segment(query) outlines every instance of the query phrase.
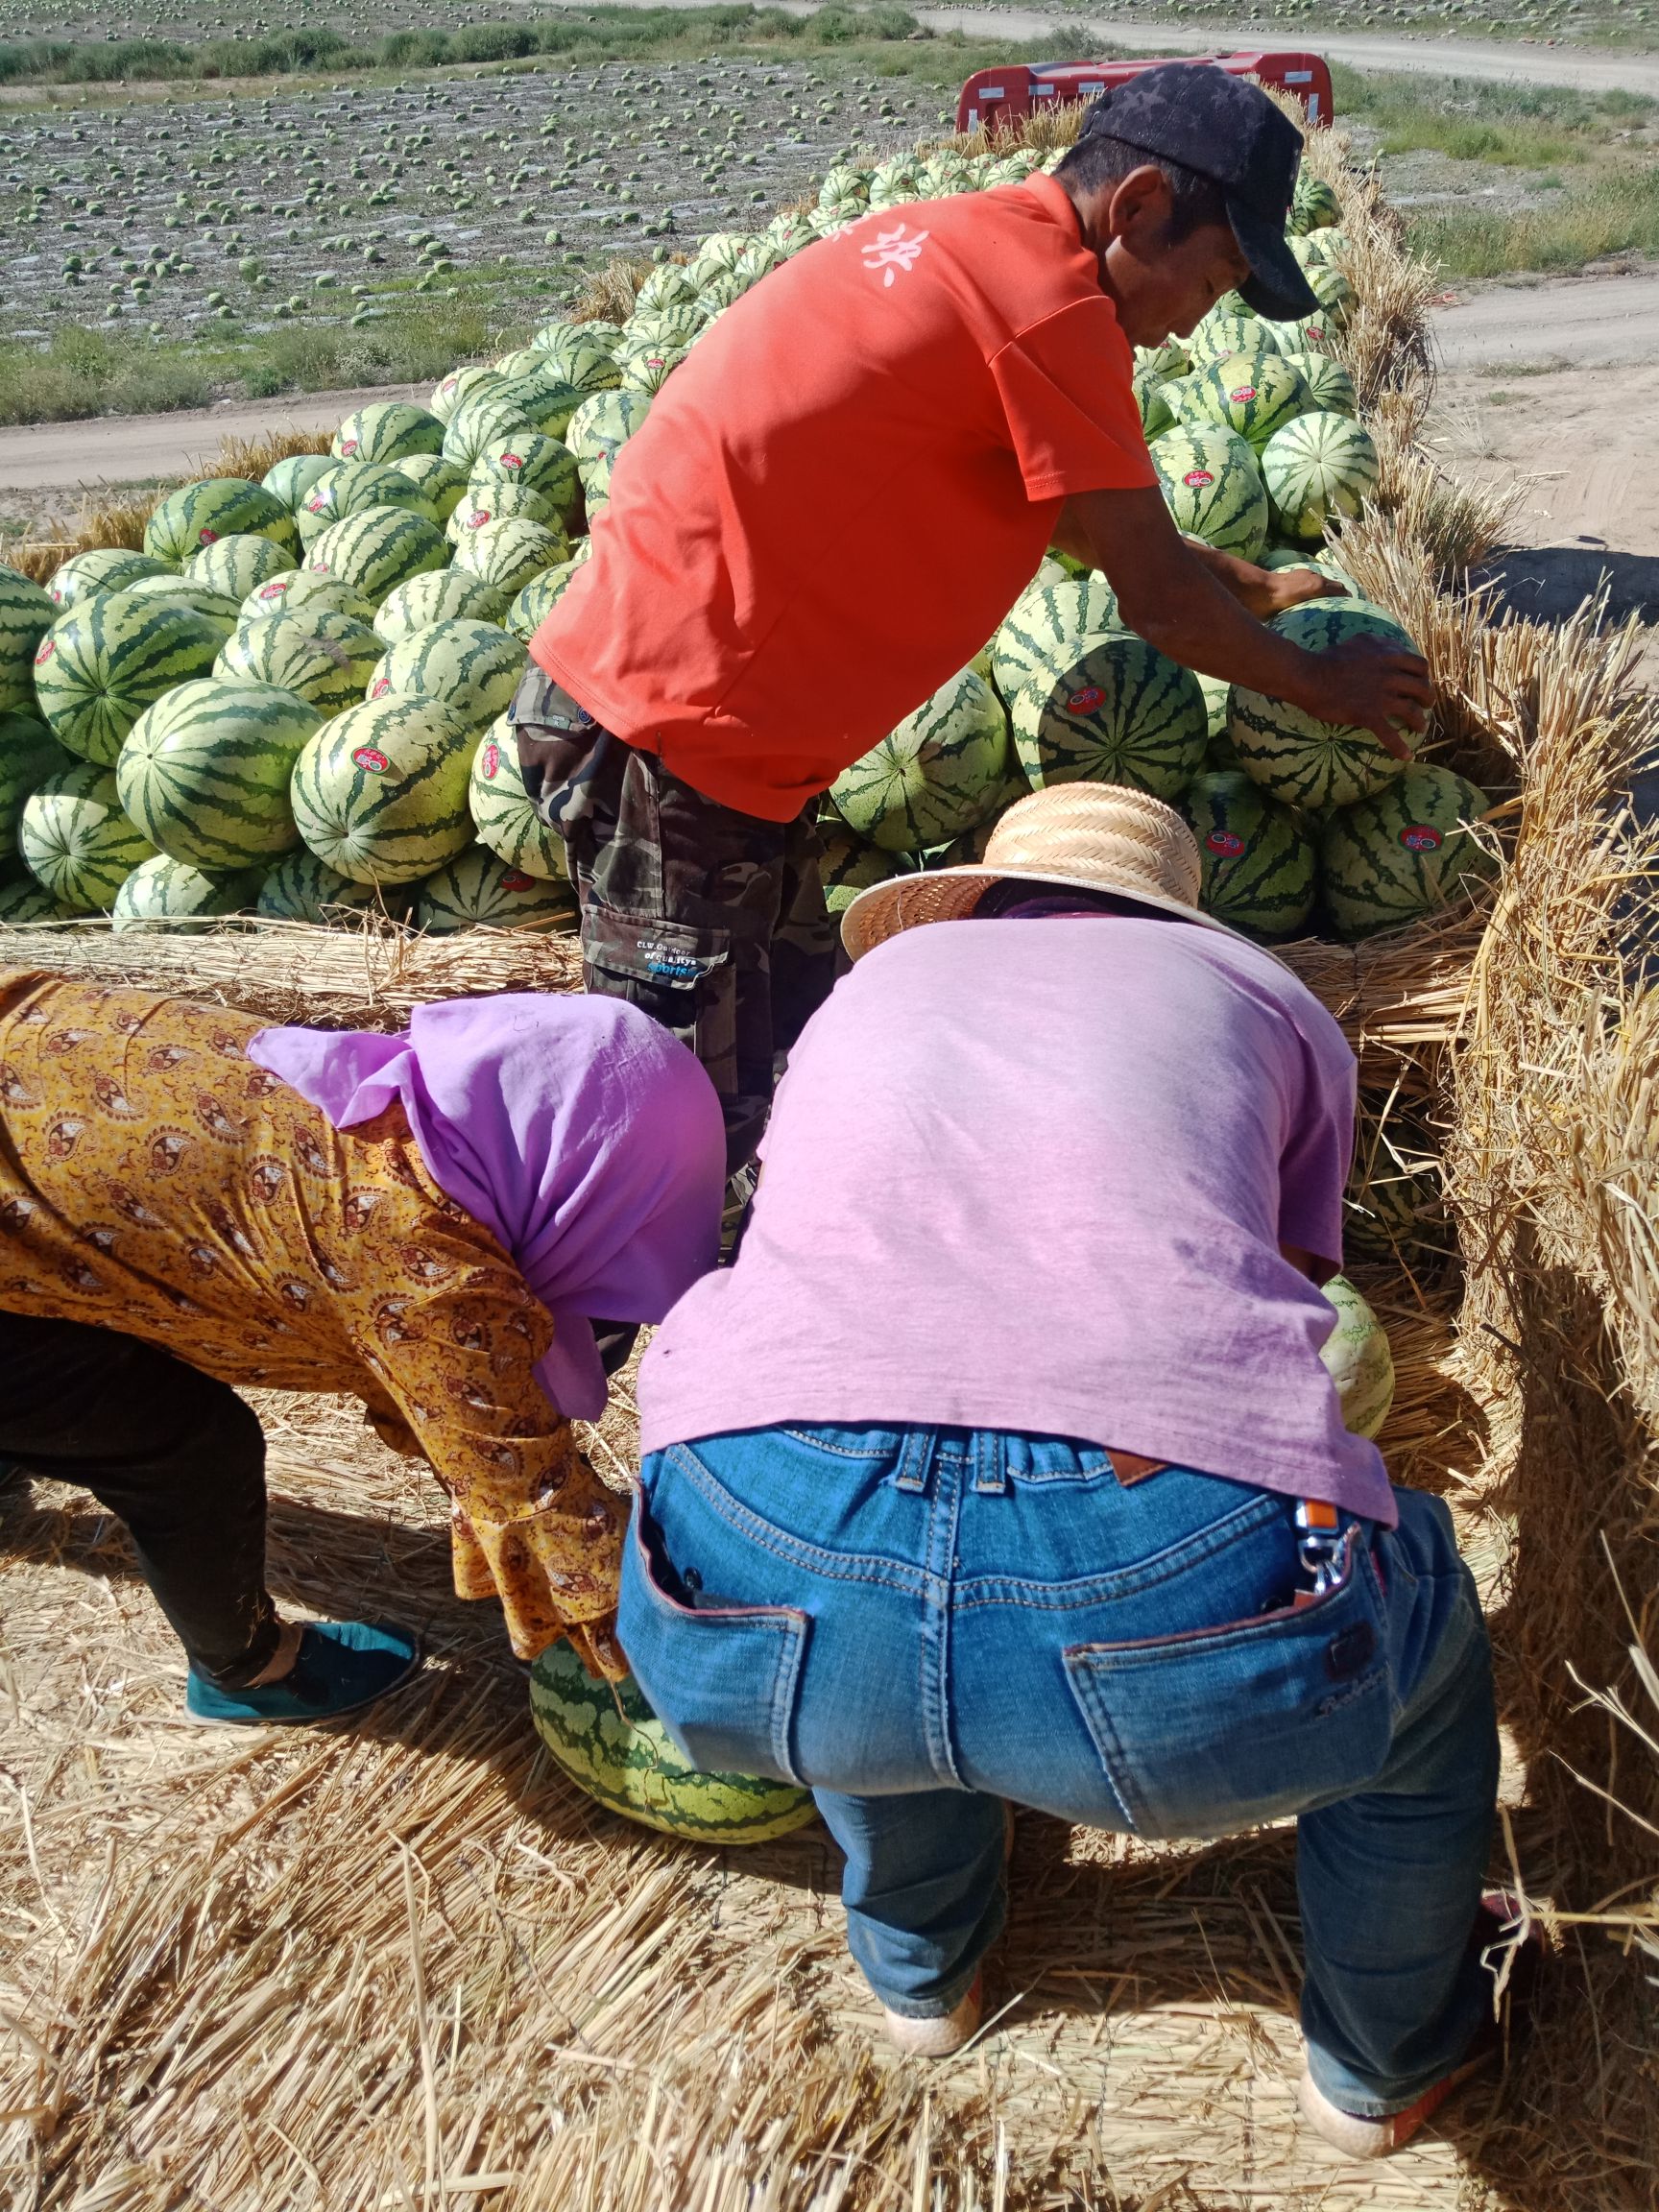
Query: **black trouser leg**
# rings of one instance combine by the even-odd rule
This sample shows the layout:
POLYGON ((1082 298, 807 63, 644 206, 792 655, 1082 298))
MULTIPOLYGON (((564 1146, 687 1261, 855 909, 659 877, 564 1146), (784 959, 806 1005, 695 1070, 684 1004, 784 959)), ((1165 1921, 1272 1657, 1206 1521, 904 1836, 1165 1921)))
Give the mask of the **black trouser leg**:
POLYGON ((0 1312, 0 1454, 43 1476, 85 1487, 130 1529, 147 1583, 198 1671, 224 1689, 244 1687, 270 1663, 279 1636, 275 1608, 264 1585, 266 1503, 263 1434, 255 1415, 228 1384, 200 1373, 164 1351, 118 1333, 60 1319, 0 1312))

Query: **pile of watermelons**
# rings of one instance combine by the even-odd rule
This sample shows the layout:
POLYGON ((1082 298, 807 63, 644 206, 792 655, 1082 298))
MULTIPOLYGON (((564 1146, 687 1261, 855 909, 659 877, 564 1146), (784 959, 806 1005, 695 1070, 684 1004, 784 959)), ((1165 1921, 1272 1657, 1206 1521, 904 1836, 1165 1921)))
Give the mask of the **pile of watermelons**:
MULTIPOLYGON (((429 931, 472 926, 569 927, 575 912, 559 844, 529 809, 505 720, 532 636, 587 553, 618 451, 646 417, 655 393, 717 317, 782 261, 872 208, 1020 180, 1039 160, 1023 151, 935 156, 830 173, 813 215, 782 214, 757 235, 718 234, 649 274, 627 323, 552 324, 522 350, 445 376, 426 406, 371 404, 342 422, 330 453, 281 460, 261 482, 222 477, 187 484, 156 506, 140 551, 103 549, 68 559, 44 589, 7 569, 0 581, 0 920, 110 914, 117 928, 246 912, 323 922, 373 902, 429 931)), ((1184 806, 1200 839, 1206 903, 1235 926, 1272 938, 1314 926, 1354 937, 1430 912, 1488 862, 1465 825, 1485 810, 1483 796, 1445 768, 1396 762, 1367 732, 1326 726, 1284 704, 1196 677, 1123 628, 1105 578, 1049 560, 981 654, 838 781, 824 807, 830 904, 896 871, 977 857, 998 814, 1026 789, 1080 778, 1134 783, 1184 806)), ((1305 178, 1291 235, 1323 309, 1305 324, 1275 325, 1224 299, 1188 343, 1142 359, 1136 375, 1142 419, 1170 508, 1184 531, 1258 562, 1334 566, 1325 533, 1375 486, 1377 459, 1333 342, 1349 303, 1334 195, 1305 178)), ((1315 651, 1361 630, 1403 637, 1382 611, 1356 599, 1300 607, 1278 626, 1315 651)))

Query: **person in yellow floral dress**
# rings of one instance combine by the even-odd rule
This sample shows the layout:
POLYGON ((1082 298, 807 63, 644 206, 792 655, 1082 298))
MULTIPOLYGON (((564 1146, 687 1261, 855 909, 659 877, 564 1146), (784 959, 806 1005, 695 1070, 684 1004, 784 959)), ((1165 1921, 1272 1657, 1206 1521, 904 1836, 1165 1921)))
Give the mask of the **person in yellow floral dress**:
POLYGON ((569 1417, 597 1418, 606 1397, 601 1343, 659 1318, 716 1256, 725 1161, 718 1100, 692 1054, 635 1008, 608 998, 502 996, 421 1008, 402 1036, 284 1029, 163 997, 26 973, 0 976, 0 1454, 32 1472, 84 1485, 130 1527, 146 1578, 187 1651, 189 1710, 219 1721, 316 1720, 363 1705, 405 1678, 420 1662, 408 1631, 373 1623, 283 1623, 264 1585, 264 1438, 235 1385, 354 1394, 385 1440, 426 1459, 450 1499, 455 1585, 462 1597, 499 1599, 514 1649, 524 1660, 567 1635, 594 1671, 625 1671, 612 1638, 623 1512, 581 1456, 569 1417))

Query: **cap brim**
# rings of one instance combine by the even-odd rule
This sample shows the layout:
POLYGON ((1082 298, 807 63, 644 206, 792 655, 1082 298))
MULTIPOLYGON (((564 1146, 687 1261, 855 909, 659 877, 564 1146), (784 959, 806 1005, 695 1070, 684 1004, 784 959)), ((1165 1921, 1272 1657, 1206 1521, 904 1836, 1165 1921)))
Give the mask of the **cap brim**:
POLYGON ((1226 204, 1230 226, 1250 268, 1250 277, 1237 289, 1253 312, 1276 321, 1297 321, 1318 312, 1320 304, 1289 247, 1282 227, 1261 216, 1229 196, 1226 204))

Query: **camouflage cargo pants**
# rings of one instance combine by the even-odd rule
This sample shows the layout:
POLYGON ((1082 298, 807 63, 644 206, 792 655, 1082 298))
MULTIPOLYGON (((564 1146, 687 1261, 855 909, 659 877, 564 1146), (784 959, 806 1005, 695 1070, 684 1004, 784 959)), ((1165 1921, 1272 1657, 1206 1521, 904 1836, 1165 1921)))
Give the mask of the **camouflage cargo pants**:
POLYGON ((721 1095, 732 1170, 753 1157, 770 1107, 777 1056, 788 1050, 835 980, 836 937, 822 893, 818 836, 806 813, 784 825, 749 816, 711 801, 595 723, 554 681, 533 665, 521 684, 511 712, 526 788, 541 818, 560 832, 580 902, 585 977, 589 991, 622 997, 648 1012, 694 1049, 721 1095))

